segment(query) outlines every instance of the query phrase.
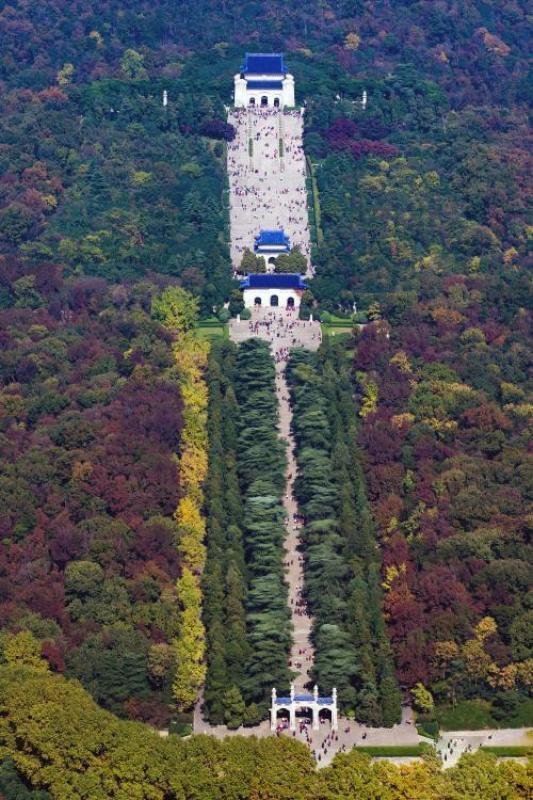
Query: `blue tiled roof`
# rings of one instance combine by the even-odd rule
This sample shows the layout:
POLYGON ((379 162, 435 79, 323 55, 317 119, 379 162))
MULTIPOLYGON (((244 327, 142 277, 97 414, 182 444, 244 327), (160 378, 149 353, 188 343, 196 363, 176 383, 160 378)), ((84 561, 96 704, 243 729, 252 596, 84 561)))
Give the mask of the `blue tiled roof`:
MULTIPOLYGON (((296 702, 314 702, 314 696, 311 694, 304 694, 302 695, 295 695, 294 700, 296 702)), ((318 705, 325 706, 329 705, 333 705, 333 698, 330 696, 320 697, 319 695, 318 700, 318 705)), ((290 705, 292 701, 290 696, 282 696, 276 698, 276 705, 290 705)))
POLYGON ((271 245, 289 246, 289 237, 285 234, 283 230, 262 230, 255 238, 256 246, 271 245))
POLYGON ((258 80, 247 80, 247 89, 255 89, 259 90, 263 89, 268 90, 283 90, 283 85, 282 81, 270 81, 266 80, 262 81, 258 80))
POLYGON ((307 285, 300 274, 281 274, 250 274, 242 281, 240 285, 242 289, 305 289, 307 285))
POLYGON ((244 63, 241 70, 244 74, 285 74, 287 71, 284 62, 284 57, 282 53, 246 53, 244 63))

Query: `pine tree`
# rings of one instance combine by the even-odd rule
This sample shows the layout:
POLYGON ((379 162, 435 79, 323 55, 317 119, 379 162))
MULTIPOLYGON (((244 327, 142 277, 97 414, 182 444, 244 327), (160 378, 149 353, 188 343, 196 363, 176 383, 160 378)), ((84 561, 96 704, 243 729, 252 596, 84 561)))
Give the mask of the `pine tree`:
POLYGON ((226 690, 223 696, 224 718, 226 725, 231 729, 236 729, 242 725, 245 711, 245 704, 240 691, 235 685, 226 690))

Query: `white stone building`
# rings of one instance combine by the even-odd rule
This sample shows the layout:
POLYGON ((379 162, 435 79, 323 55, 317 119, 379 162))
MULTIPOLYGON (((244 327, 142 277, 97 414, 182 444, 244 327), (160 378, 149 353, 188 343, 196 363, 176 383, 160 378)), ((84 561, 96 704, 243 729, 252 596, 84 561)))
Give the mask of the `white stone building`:
POLYGON ((243 300, 246 308, 267 307, 275 307, 293 309, 299 309, 302 295, 307 286, 301 275, 297 274, 284 273, 279 274, 250 274, 239 284, 243 290, 243 300))
POLYGON ((246 53, 244 62, 239 73, 234 77, 234 103, 237 108, 253 106, 276 108, 294 107, 295 101, 294 78, 288 72, 284 62, 284 56, 280 53, 246 53))

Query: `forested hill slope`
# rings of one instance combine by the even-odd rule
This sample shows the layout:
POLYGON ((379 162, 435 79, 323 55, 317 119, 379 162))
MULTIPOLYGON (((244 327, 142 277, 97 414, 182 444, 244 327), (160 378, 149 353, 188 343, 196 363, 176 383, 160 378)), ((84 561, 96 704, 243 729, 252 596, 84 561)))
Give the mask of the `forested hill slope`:
MULTIPOLYGON (((200 297, 204 317, 229 298, 234 289, 229 262, 223 140, 230 137, 223 105, 231 102, 232 78, 246 49, 285 49, 296 81, 298 103, 306 101, 306 153, 321 166, 317 179, 323 205, 324 242, 314 255, 318 278, 313 287, 315 299, 330 310, 339 297, 350 311, 354 299, 368 306, 372 293, 410 288, 411 268, 427 256, 441 269, 456 271, 457 263, 494 249, 491 233, 500 239, 499 252, 523 252, 525 241, 522 213, 525 202, 528 21, 525 2, 448 2, 436 3, 333 1, 213 2, 75 2, 0 2, 0 251, 10 264, 15 254, 30 271, 49 261, 63 266, 67 274, 97 275, 115 283, 155 273, 169 276, 200 297), (393 157, 408 158, 408 166, 393 165, 387 177, 379 164, 393 157), (369 102, 364 121, 357 113, 363 89, 368 90, 369 102), (169 107, 162 109, 162 90, 168 90, 169 107)), ((13 297, 6 294, 5 262, 0 263, 0 306, 12 305, 13 297)))
POLYGON ((368 0, 330 0, 251 2, 207 0, 188 1, 120 2, 113 0, 49 0, 39 3, 21 0, 0 4, 0 33, 2 52, 0 78, 8 83, 42 89, 54 82, 57 71, 67 63, 74 65, 74 79, 81 82, 116 74, 125 48, 139 50, 145 57, 149 74, 177 75, 184 60, 192 52, 202 52, 217 45, 220 52, 228 44, 242 48, 265 43, 270 47, 327 51, 350 73, 359 74, 369 71, 387 71, 399 62, 414 64, 421 73, 437 80, 458 103, 478 103, 490 100, 511 104, 526 95, 526 58, 529 35, 525 0, 464 0, 433 3, 398 0, 375 2, 368 0))
POLYGON ((400 674, 407 682, 428 681, 437 701, 489 698, 497 722, 524 706, 525 676, 531 683, 526 535, 526 417, 528 413, 528 227, 527 46, 530 37, 525 0, 444 0, 437 2, 338 0, 195 0, 0 0, 0 533, 0 625, 40 648, 53 669, 77 677, 102 705, 128 717, 166 722, 174 661, 166 647, 179 631, 174 584, 182 569, 173 516, 185 484, 175 457, 183 442, 184 403, 193 397, 176 386, 174 344, 150 313, 150 302, 168 283, 178 283, 199 298, 200 315, 239 310, 227 244, 225 141, 232 138, 223 104, 231 104, 232 80, 245 50, 284 49, 305 111, 305 150, 315 173, 322 227, 312 256, 317 271, 303 309, 352 316, 354 303, 375 324, 357 341, 353 361, 367 487, 389 573, 386 603, 399 620, 405 594, 410 640, 399 627, 391 631, 400 674), (460 653, 485 615, 493 621, 486 642, 486 674, 469 679, 461 665, 434 664, 434 639, 460 653), (453 616, 433 614, 433 575, 445 575, 444 587, 463 586, 464 605, 453 616), (462 480, 471 484, 462 495, 453 488, 462 480), (408 665, 398 641, 408 641, 408 665))

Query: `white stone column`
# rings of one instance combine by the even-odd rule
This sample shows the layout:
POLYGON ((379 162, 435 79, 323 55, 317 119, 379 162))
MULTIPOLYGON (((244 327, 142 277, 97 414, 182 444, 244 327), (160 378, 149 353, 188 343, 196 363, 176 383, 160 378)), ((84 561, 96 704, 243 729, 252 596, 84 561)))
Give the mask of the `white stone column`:
POLYGON ((295 731, 296 729, 296 709, 294 703, 291 703, 291 705, 289 708, 289 727, 291 731, 295 731))
POLYGON ((294 78, 291 74, 287 74, 282 82, 283 88, 283 101, 282 99, 283 106, 294 107, 295 105, 295 87, 294 78))
POLYGON ((333 702, 331 710, 332 728, 333 732, 338 730, 338 720, 337 697, 337 691, 334 687, 332 691, 332 696, 333 702))
POLYGON ((277 696, 275 687, 272 690, 271 719, 271 730, 273 733, 276 729, 277 719, 276 698, 277 696))
POLYGON ((313 730, 319 730, 320 725, 319 712, 320 708, 318 702, 319 695, 318 690, 318 686, 315 684, 313 688, 313 695, 314 699, 312 707, 312 716, 313 722, 312 726, 313 730))
POLYGON ((240 74, 234 75, 234 103, 235 107, 247 107, 248 104, 247 99, 247 86, 246 79, 241 78, 240 74))
POLYGON ((312 702, 312 728, 314 731, 318 731, 320 727, 319 718, 319 712, 320 708, 317 702, 312 702))

